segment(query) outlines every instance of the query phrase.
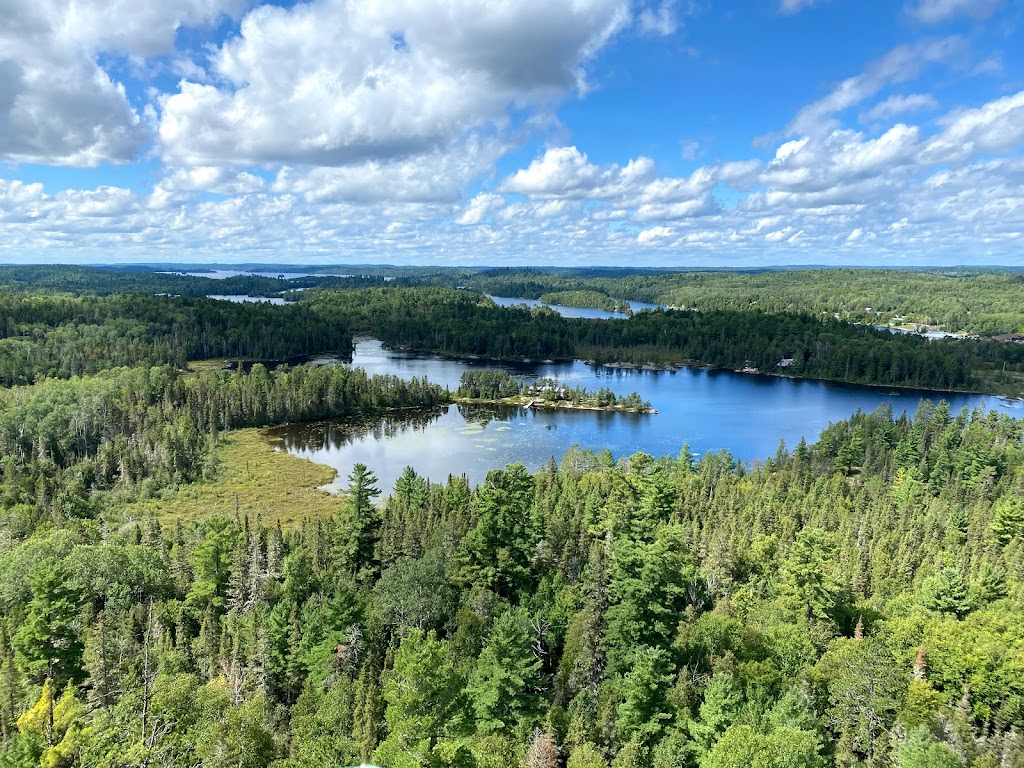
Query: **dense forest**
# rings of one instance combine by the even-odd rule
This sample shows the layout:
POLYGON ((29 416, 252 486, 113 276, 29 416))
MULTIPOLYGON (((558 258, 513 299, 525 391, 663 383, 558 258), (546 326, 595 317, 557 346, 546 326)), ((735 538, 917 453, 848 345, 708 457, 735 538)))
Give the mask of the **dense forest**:
POLYGON ((449 401, 448 392, 423 380, 406 381, 388 376, 367 377, 363 371, 339 366, 301 366, 270 371, 258 364, 249 371, 184 374, 167 367, 108 370, 96 375, 65 380, 53 379, 27 387, 0 390, 0 447, 6 524, 27 531, 37 523, 39 514, 50 514, 60 521, 90 515, 97 505, 96 493, 109 490, 148 494, 165 485, 190 482, 214 470, 218 432, 229 429, 373 413, 392 408, 427 407, 449 401))
POLYGON ((538 300, 548 304, 558 304, 570 306, 595 308, 611 312, 619 311, 625 308, 624 303, 616 300, 600 292, 589 290, 576 290, 572 291, 549 292, 541 295, 538 300))
POLYGON ((596 292, 607 297, 706 310, 749 310, 836 315, 841 319, 865 323, 906 322, 941 326, 949 330, 984 335, 1024 332, 1024 272, 1003 270, 890 270, 848 269, 653 272, 617 270, 485 270, 471 276, 435 276, 434 283, 448 285, 464 285, 491 294, 535 299, 552 292, 596 292))
MULTIPOLYGON (((291 357, 350 348, 352 333, 370 332, 391 345, 509 359, 582 357, 600 361, 753 365, 769 371, 791 358, 792 374, 878 383, 970 387, 1022 372, 1024 346, 981 341, 927 342, 804 312, 728 308, 640 313, 628 320, 568 320, 548 310, 500 309, 477 291, 407 284, 435 278, 413 269, 384 287, 311 286, 294 305, 236 304, 198 297, 151 296, 142 276, 121 291, 64 287, 0 292, 0 716, 0 768, 325 768, 369 762, 387 768, 1024 768, 1024 423, 1007 416, 922 402, 913 418, 883 409, 831 425, 813 445, 783 446, 765 461, 745 465, 727 454, 622 457, 575 448, 532 473, 520 464, 495 469, 474 489, 463 476, 432 484, 408 467, 392 489, 381 489, 368 467, 356 465, 343 498, 304 488, 302 519, 288 514, 298 495, 283 495, 277 515, 239 495, 213 515, 187 493, 221 477, 230 447, 244 483, 255 451, 278 455, 250 428, 321 419, 377 418, 451 402, 451 394, 423 379, 376 376, 343 366, 279 363, 291 357), (173 498, 178 515, 156 517, 150 504, 173 498), (220 357, 210 368, 187 363, 220 357), (248 361, 221 371, 224 359, 248 361)), ((509 374, 473 372, 462 394, 502 397, 524 385, 509 374)))
POLYGON ((929 342, 919 336, 891 333, 838 320, 807 315, 743 310, 641 312, 624 321, 567 319, 549 310, 530 311, 522 308, 499 308, 476 292, 436 287, 390 287, 339 292, 315 291, 302 301, 316 313, 342 315, 354 331, 370 333, 388 344, 399 347, 509 360, 533 360, 579 358, 602 362, 673 364, 694 363, 737 370, 749 365, 765 372, 870 384, 948 389, 1002 389, 1013 393, 1022 390, 1017 376, 1024 372, 1024 345, 968 340, 929 342), (783 369, 779 364, 786 359, 794 361, 783 369))
POLYGON ((913 421, 881 410, 829 427, 815 446, 801 444, 756 467, 740 465, 727 455, 613 458, 577 449, 532 475, 519 464, 495 471, 475 490, 458 478, 431 485, 409 468, 383 502, 370 471, 356 466, 342 512, 291 530, 248 516, 194 518, 171 526, 123 515, 123 502, 151 477, 187 483, 188 477, 153 459, 176 451, 158 430, 196 429, 177 438, 206 452, 210 430, 274 417, 249 412, 265 387, 324 411, 329 391, 348 392, 348 375, 370 406, 379 383, 322 368, 307 386, 284 384, 290 373, 217 374, 202 387, 163 371, 112 372, 93 381, 99 397, 78 380, 39 385, 7 395, 0 556, 0 766, 219 766, 315 768, 372 760, 383 766, 520 766, 542 768, 879 766, 992 768, 1024 765, 1024 463, 1024 426, 1008 417, 923 404, 913 421), (131 418, 152 420, 141 474, 134 475, 130 451, 117 455, 138 431, 131 418), (191 418, 157 415, 168 399, 191 418), (95 422, 85 408, 112 415, 95 422))
POLYGON ((22 292, 0 293, 0 384, 8 386, 92 373, 111 367, 167 365, 182 369, 189 361, 213 358, 281 362, 325 352, 349 352, 352 332, 369 333, 392 346, 504 360, 580 359, 640 365, 696 364, 729 369, 754 368, 764 372, 878 385, 1020 393, 1023 389, 1024 345, 978 340, 927 341, 916 335, 890 333, 828 317, 756 310, 677 310, 641 312, 627 320, 567 319, 548 309, 501 308, 474 291, 440 287, 398 285, 396 281, 379 287, 338 289, 320 287, 294 294, 302 298, 292 304, 236 303, 208 298, 121 293, 106 295, 22 292))
POLYGON ((284 273, 277 277, 243 274, 220 278, 198 274, 188 274, 137 269, 34 265, 19 267, 0 267, 0 292, 41 293, 59 293, 73 295, 109 295, 117 293, 130 293, 201 297, 213 294, 277 297, 296 291, 318 286, 340 288, 380 285, 384 282, 382 276, 326 274, 291 277, 284 273))
POLYGON ((190 360, 223 357, 270 360, 281 360, 320 352, 349 349, 352 341, 342 317, 318 315, 302 305, 273 306, 261 303, 235 303, 204 298, 171 297, 121 294, 104 297, 0 293, 0 385, 28 384, 42 377, 69 377, 121 366, 166 364, 181 368, 190 360))
POLYGON ((216 294, 235 294, 275 297, 315 287, 340 290, 383 285, 465 287, 495 295, 613 310, 619 302, 632 300, 707 311, 717 310, 826 315, 864 324, 921 324, 986 336, 1024 331, 1024 271, 1004 269, 770 269, 752 270, 548 269, 483 269, 336 265, 332 267, 304 267, 302 276, 282 272, 277 278, 246 274, 217 279, 197 273, 193 276, 138 268, 46 266, 0 267, 0 291, 106 295, 116 293, 168 294, 195 297, 216 294))

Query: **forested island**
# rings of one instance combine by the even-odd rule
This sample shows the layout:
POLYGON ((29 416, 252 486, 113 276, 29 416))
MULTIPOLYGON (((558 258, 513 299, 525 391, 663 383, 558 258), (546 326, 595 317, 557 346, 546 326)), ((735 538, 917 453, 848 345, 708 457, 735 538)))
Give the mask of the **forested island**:
POLYGON ((656 413, 650 402, 642 399, 638 393, 632 392, 622 396, 616 395, 610 388, 604 387, 592 392, 582 387, 570 387, 554 379, 542 379, 529 381, 506 372, 484 371, 469 371, 462 375, 460 385, 455 394, 458 402, 520 405, 529 408, 533 407, 632 412, 637 413, 656 413))
POLYGON ((369 466, 356 464, 340 497, 316 489, 330 473, 273 447, 258 430, 291 422, 366 419, 443 409, 455 398, 609 398, 505 372, 477 372, 454 393, 423 378, 368 375, 358 368, 302 362, 309 356, 350 351, 354 334, 368 332, 390 345, 466 357, 759 367, 799 376, 876 384, 1020 392, 1024 345, 981 340, 925 341, 806 311, 731 308, 642 312, 627 320, 570 320, 551 313, 497 307, 480 292, 438 284, 439 270, 357 275, 349 286, 312 281, 288 306, 219 301, 166 288, 172 276, 134 272, 112 291, 117 271, 40 268, 44 281, 1 270, 0 374, 0 767, 317 768, 371 763, 387 768, 853 768, 1015 768, 1024 762, 1024 424, 1008 414, 923 401, 913 415, 857 412, 806 441, 746 464, 725 452, 660 456, 575 448, 532 471, 518 463, 496 467, 476 488, 457 475, 432 483, 409 466, 393 488, 381 488, 369 466))
POLYGON ((575 290, 543 293, 539 298, 542 303, 599 309, 611 312, 623 312, 628 308, 628 304, 616 300, 600 292, 589 290, 575 290))

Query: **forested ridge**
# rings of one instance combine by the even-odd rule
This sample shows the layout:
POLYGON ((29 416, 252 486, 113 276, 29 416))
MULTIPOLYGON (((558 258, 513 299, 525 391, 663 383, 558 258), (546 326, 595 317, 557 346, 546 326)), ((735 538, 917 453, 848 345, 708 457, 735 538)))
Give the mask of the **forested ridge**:
POLYGON ((869 324, 895 322, 926 324, 986 336, 1024 331, 1024 271, 998 268, 892 269, 823 268, 811 269, 703 270, 585 269, 365 267, 339 265, 332 267, 304 266, 305 273, 336 273, 273 277, 244 274, 223 279, 112 267, 36 266, 0 267, 0 291, 34 293, 97 294, 129 293, 204 296, 212 294, 285 295, 290 291, 317 287, 341 290, 385 284, 385 279, 402 286, 466 287, 495 295, 548 301, 611 310, 621 299, 705 310, 759 310, 771 313, 804 313, 817 316, 838 314, 840 319, 869 324))
POLYGON ((1016 376, 1024 370, 1024 346, 970 341, 927 343, 918 337, 894 335, 834 320, 802 315, 739 311, 639 313, 628 321, 566 319, 552 312, 500 308, 474 292, 443 288, 384 287, 341 291, 316 289, 292 305, 240 304, 203 298, 116 294, 108 296, 0 294, 0 384, 28 384, 38 379, 90 374, 108 367, 167 364, 181 368, 191 360, 216 357, 276 361, 351 348, 351 329, 370 333, 395 346, 508 360, 582 358, 602 362, 674 364, 693 363, 735 369, 751 365, 765 372, 777 372, 782 359, 794 359, 786 374, 872 384, 949 389, 1019 389, 1016 376))
POLYGON ((239 304, 205 298, 150 296, 123 293, 104 297, 0 293, 0 385, 28 384, 40 378, 82 375, 113 367, 166 364, 181 368, 190 360, 218 357, 277 360, 335 350, 348 351, 352 341, 342 317, 317 314, 300 305, 239 304))
POLYGON ((1012 392, 1022 389, 1016 376, 1024 371, 1024 345, 968 340, 929 342, 919 336, 894 334, 833 319, 800 314, 740 310, 640 312, 628 320, 610 321, 565 318, 551 311, 501 308, 472 291, 435 287, 389 288, 315 292, 302 300, 316 312, 340 314, 355 331, 369 332, 392 346, 509 360, 582 358, 602 362, 673 364, 695 363, 736 370, 751 365, 767 373, 779 372, 782 359, 793 359, 785 374, 871 384, 942 389, 990 389, 998 385, 1012 392))
POLYGON ((763 311, 839 315, 841 319, 869 323, 899 321, 942 326, 949 330, 984 335, 1024 332, 1024 273, 1018 270, 970 269, 884 270, 880 269, 724 270, 665 272, 617 270, 536 270, 514 269, 481 270, 475 275, 446 279, 442 272, 432 279, 440 284, 465 285, 491 294, 536 299, 545 293, 568 291, 596 292, 610 297, 708 310, 741 310, 755 308, 763 311))
POLYGON ((58 293, 72 295, 108 295, 121 293, 160 294, 201 297, 213 294, 225 295, 280 296, 292 291, 318 286, 339 288, 378 285, 383 282, 382 277, 355 274, 343 277, 332 275, 311 275, 300 277, 290 277, 285 273, 278 277, 243 274, 220 278, 200 274, 194 275, 124 268, 32 265, 18 267, 0 266, 0 291, 24 293, 58 293))

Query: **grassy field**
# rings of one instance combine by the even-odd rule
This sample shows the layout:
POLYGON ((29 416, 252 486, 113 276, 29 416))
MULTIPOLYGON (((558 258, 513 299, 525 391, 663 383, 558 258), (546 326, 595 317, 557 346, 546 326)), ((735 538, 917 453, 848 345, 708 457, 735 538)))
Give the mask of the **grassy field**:
POLYGON ((189 361, 187 365, 187 371, 194 373, 200 373, 230 369, 233 364, 237 364, 237 361, 224 358, 213 358, 215 359, 197 360, 189 361))
POLYGON ((135 503, 126 510, 127 515, 144 516, 152 512, 162 524, 173 524, 178 519, 185 521, 213 515, 235 516, 236 508, 241 516, 261 517, 264 523, 272 524, 279 519, 283 528, 294 528, 305 519, 332 514, 341 509, 344 499, 317 488, 332 481, 336 474, 334 470, 274 449, 258 429, 244 429, 222 434, 218 454, 219 464, 216 479, 181 487, 175 492, 165 492, 166 496, 135 503))

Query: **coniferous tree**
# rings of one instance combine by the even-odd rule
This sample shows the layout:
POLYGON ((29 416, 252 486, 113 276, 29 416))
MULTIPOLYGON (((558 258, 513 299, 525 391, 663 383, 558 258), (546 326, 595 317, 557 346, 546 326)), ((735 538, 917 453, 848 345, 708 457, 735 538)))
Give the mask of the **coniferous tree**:
POLYGON ((534 651, 535 635, 529 614, 522 608, 514 608, 507 611, 497 618, 480 655, 476 668, 470 677, 467 692, 472 702, 478 730, 485 734, 514 730, 521 725, 528 725, 541 711, 541 691, 543 683, 540 673, 542 663, 534 651))

